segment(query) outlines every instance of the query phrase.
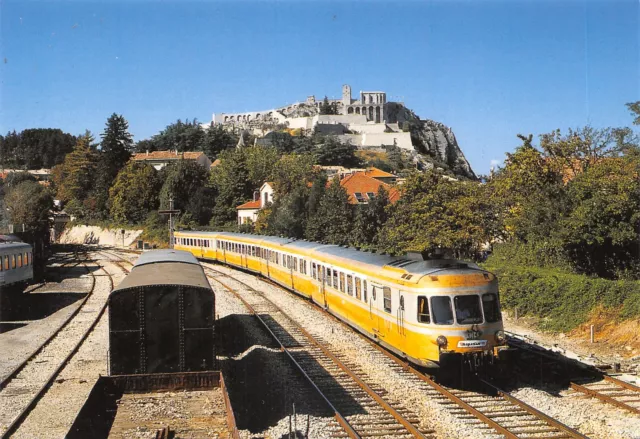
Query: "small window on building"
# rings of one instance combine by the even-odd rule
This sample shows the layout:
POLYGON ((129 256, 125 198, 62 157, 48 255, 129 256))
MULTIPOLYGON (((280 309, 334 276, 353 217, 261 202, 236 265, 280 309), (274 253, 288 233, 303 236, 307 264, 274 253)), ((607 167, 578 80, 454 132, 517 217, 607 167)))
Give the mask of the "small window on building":
POLYGON ((418 301, 417 316, 418 322, 423 323, 430 323, 431 321, 430 313, 429 312, 428 301, 426 296, 418 296, 418 301))
POLYGON ((391 289, 388 287, 383 287, 383 302, 384 310, 387 312, 391 312, 392 307, 391 296, 391 289))
POLYGON ((354 195, 358 203, 364 203, 366 202, 365 198, 364 198, 362 193, 358 192, 355 192, 354 195))
POLYGON ((347 293, 351 296, 353 296, 353 279, 352 275, 347 275, 347 293))
POLYGON ((373 200, 375 197, 375 193, 371 192, 367 192, 367 195, 370 200, 373 200))
POLYGON ((341 272, 339 277, 339 281, 340 291, 344 293, 345 291, 345 277, 344 273, 341 272))

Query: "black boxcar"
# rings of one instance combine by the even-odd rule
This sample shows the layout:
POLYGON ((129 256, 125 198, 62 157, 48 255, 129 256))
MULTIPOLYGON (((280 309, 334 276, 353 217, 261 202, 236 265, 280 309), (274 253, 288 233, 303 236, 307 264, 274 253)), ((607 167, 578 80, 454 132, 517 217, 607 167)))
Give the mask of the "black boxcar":
POLYGON ((142 254, 127 277, 111 293, 109 299, 109 370, 111 375, 201 371, 215 370, 214 324, 215 296, 201 266, 194 256, 188 252, 172 250, 156 250, 142 254))

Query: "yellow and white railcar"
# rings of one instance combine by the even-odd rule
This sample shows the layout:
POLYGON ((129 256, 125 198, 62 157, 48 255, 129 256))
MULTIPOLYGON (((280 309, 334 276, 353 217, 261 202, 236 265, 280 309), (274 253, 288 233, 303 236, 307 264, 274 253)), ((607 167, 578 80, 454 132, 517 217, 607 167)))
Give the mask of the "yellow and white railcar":
POLYGON ((430 260, 382 255, 339 246, 277 237, 221 232, 180 231, 175 233, 175 249, 190 251, 198 258, 217 261, 259 274, 311 300, 342 320, 387 348, 421 366, 467 363, 473 366, 490 363, 507 350, 500 310, 497 280, 495 276, 472 263, 446 259, 430 260))

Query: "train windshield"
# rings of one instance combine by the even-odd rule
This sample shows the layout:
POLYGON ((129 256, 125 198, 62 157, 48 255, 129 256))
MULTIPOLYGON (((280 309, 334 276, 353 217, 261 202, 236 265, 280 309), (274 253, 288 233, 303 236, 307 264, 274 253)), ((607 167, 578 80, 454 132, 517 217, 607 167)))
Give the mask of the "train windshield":
POLYGON ((450 297, 446 296, 434 296, 431 300, 433 319, 434 324, 443 324, 450 325, 454 323, 453 312, 450 297))
POLYGON ((499 304, 497 296, 495 293, 487 293, 482 296, 482 303, 484 311, 485 320, 490 323, 497 322, 501 320, 501 316, 499 304))
POLYGON ((456 296, 454 299, 456 313, 456 317, 458 324, 473 324, 482 323, 483 319, 480 303, 480 297, 476 295, 466 295, 462 296, 456 296))

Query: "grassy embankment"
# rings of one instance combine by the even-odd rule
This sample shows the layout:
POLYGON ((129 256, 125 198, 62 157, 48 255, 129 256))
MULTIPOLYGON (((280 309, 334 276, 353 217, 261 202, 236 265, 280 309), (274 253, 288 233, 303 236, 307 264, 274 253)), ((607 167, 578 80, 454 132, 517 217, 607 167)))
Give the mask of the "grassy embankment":
POLYGON ((540 329, 552 331, 570 331, 585 323, 601 320, 620 322, 640 319, 640 281, 630 280, 611 280, 572 273, 566 270, 555 268, 542 268, 529 265, 506 247, 496 246, 494 253, 482 266, 499 276, 502 306, 509 311, 517 308, 519 316, 532 316, 540 319, 540 329))

